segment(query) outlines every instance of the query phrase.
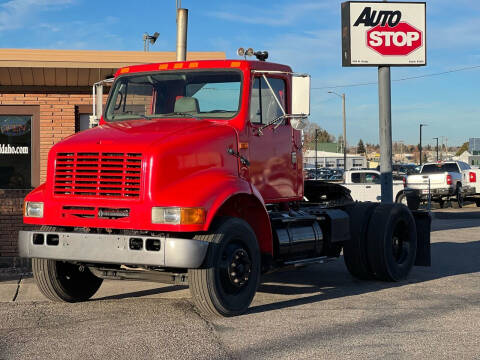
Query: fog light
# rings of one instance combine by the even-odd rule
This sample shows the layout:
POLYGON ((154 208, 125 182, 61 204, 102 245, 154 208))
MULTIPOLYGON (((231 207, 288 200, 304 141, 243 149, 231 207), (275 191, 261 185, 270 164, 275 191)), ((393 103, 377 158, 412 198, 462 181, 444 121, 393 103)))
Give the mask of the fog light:
POLYGON ((44 207, 44 203, 42 202, 25 202, 24 211, 24 216, 27 217, 32 217, 41 218, 43 217, 44 207))
POLYGON ((161 224, 184 225, 200 224, 204 224, 205 220, 205 209, 201 208, 190 208, 168 207, 152 207, 152 223, 161 224))

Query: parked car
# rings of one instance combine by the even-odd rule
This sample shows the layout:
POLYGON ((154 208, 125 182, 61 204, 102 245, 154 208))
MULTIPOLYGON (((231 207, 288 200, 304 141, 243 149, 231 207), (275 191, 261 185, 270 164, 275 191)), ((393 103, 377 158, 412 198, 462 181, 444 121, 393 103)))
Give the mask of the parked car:
POLYGON ((458 161, 449 161, 445 162, 426 163, 422 167, 419 174, 406 176, 406 186, 413 191, 419 205, 421 201, 427 200, 430 196, 430 200, 439 203, 440 207, 444 206, 445 201, 449 200, 454 197, 459 207, 463 207, 464 197, 475 195, 475 188, 470 183, 469 174, 470 166, 464 162, 458 161))
MULTIPOLYGON (((380 172, 376 170, 353 170, 345 172, 345 181, 344 186, 350 190, 352 198, 357 201, 364 201, 379 202, 381 199, 381 193, 380 172)), ((409 190, 404 188, 403 181, 393 181, 393 198, 395 202, 399 202, 408 205, 407 196, 409 194, 409 190)))

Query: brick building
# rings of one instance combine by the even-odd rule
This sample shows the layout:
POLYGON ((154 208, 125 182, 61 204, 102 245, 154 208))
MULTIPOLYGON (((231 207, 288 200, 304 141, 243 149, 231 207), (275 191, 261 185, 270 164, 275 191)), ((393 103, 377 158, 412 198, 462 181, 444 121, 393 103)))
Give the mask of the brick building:
MULTIPOLYGON (((175 61, 175 52, 131 52, 109 51, 49 50, 0 49, 0 267, 25 266, 24 262, 17 257, 17 231, 28 227, 22 224, 23 197, 33 188, 44 182, 46 175, 46 167, 48 152, 53 145, 65 137, 88 127, 88 117, 92 112, 92 87, 94 83, 110 76, 120 67, 136 64, 175 61)), ((219 52, 189 52, 187 60, 224 59, 226 54, 219 52)))

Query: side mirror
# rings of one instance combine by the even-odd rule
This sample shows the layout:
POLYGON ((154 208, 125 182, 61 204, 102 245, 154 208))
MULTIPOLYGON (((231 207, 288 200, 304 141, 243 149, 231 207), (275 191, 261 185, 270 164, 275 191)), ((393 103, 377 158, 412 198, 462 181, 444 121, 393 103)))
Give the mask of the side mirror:
POLYGON ((306 117, 310 115, 310 76, 306 74, 293 74, 292 77, 292 114, 295 117, 306 117))
POLYGON ((309 122, 307 118, 305 117, 292 117, 294 118, 290 118, 290 124, 294 130, 301 130, 305 129, 309 122))

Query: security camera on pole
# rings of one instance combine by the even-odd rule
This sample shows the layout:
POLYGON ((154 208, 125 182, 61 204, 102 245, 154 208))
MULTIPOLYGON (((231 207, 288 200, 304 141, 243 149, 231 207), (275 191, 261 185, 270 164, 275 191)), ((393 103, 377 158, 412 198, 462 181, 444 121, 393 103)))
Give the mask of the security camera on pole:
POLYGON ((353 2, 349 1, 341 4, 342 20, 342 66, 378 66, 379 121, 381 189, 381 203, 393 203, 392 158, 391 101, 391 89, 390 66, 421 66, 426 65, 426 43, 425 39, 426 25, 426 2, 353 2))

